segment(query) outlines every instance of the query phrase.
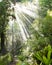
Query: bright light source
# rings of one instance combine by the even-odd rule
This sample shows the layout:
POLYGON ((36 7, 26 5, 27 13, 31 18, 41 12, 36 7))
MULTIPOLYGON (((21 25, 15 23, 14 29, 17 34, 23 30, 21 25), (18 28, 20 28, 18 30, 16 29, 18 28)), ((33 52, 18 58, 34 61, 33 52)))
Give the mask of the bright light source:
POLYGON ((1 0, 0 0, 1 3, 3 1, 1 0))
MULTIPOLYGON (((23 40, 26 41, 27 41, 27 38, 29 38, 29 33, 28 33, 24 23, 23 22, 23 18, 21 21, 21 18, 24 17, 24 19, 30 24, 28 25, 32 25, 31 22, 27 17, 25 14, 26 14, 30 17, 34 18, 34 19, 38 16, 36 12, 35 12, 37 8, 37 7, 32 4, 32 5, 31 7, 31 3, 28 3, 26 6, 22 4, 16 3, 15 6, 12 2, 11 4, 11 7, 14 8, 14 12, 16 19, 16 21, 19 26, 23 40), (20 14, 22 16, 20 19, 20 14)), ((14 24, 13 23, 10 19, 10 25, 14 24)), ((36 4, 38 4, 38 1, 36 1, 36 4)), ((34 26, 32 26, 32 27, 33 27, 34 26)))

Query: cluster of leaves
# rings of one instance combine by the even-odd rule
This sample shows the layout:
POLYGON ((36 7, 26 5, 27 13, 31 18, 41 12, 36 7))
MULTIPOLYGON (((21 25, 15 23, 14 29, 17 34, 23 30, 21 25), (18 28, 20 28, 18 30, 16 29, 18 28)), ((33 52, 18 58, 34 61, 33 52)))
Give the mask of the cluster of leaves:
POLYGON ((42 27, 42 33, 45 34, 43 35, 49 39, 51 44, 52 44, 52 16, 47 16, 43 19, 42 24, 43 24, 42 27))
POLYGON ((39 13, 42 17, 46 16, 48 8, 50 10, 52 10, 52 0, 39 0, 40 6, 41 9, 39 13))
POLYGON ((34 60, 36 58, 37 63, 43 65, 51 65, 52 63, 52 49, 51 45, 46 46, 44 49, 41 50, 36 52, 33 56, 34 60))
POLYGON ((19 62, 17 63, 15 64, 17 65, 30 65, 26 62, 17 61, 19 62))
POLYGON ((5 31, 6 29, 6 27, 8 23, 8 16, 9 12, 8 11, 9 3, 5 1, 1 1, 3 2, 0 2, 0 33, 5 31))
POLYGON ((24 55, 20 55, 18 56, 19 60, 24 61, 26 57, 24 55))

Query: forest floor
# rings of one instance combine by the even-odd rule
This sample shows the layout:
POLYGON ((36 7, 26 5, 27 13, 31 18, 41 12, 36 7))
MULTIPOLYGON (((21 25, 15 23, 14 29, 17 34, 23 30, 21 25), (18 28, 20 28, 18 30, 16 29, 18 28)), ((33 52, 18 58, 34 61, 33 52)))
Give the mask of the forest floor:
POLYGON ((9 65, 16 65, 17 61, 18 62, 17 58, 14 58, 12 62, 11 61, 9 65))
POLYGON ((16 65, 16 62, 14 61, 9 64, 10 65, 16 65))

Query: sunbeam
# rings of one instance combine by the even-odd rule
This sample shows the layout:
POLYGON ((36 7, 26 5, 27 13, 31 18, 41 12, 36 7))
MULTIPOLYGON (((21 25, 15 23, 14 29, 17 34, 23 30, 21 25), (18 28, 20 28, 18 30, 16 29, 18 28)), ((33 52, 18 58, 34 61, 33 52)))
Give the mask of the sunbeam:
POLYGON ((17 13, 15 9, 15 13, 16 19, 18 21, 16 21, 20 28, 22 36, 23 36, 23 40, 27 40, 27 39, 22 26, 21 21, 16 13, 17 13))
MULTIPOLYGON (((25 22, 29 23, 29 25, 31 25, 34 28, 32 25, 32 23, 31 20, 30 20, 26 17, 29 16, 31 18, 35 19, 36 18, 39 16, 38 16, 36 11, 37 11, 37 6, 34 5, 33 3, 28 2, 28 5, 25 5, 20 3, 16 3, 15 5, 12 2, 10 2, 11 3, 11 8, 14 8, 14 13, 16 18, 16 21, 19 26, 21 32, 22 37, 25 42, 27 40, 27 38, 29 38, 29 34, 27 30, 28 27, 25 26, 28 25, 28 24, 25 24, 25 22), (24 20, 20 18, 23 17, 26 21, 24 22, 24 20), (31 6, 31 4, 33 5, 31 6), (25 14, 27 14, 25 15, 25 14), (28 15, 26 16, 26 15, 28 15)), ((36 4, 38 4, 36 0, 36 4)))
POLYGON ((18 15, 21 21, 21 24, 25 33, 27 38, 29 38, 29 35, 25 27, 25 25, 22 20, 21 17, 21 13, 18 14, 18 15))

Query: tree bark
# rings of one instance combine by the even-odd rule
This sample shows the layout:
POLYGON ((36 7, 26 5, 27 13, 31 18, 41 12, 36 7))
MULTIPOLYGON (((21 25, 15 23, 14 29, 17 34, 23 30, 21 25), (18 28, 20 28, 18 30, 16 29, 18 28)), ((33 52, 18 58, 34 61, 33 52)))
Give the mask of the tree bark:
POLYGON ((6 52, 5 43, 5 35, 3 31, 1 34, 1 52, 4 54, 6 52))

